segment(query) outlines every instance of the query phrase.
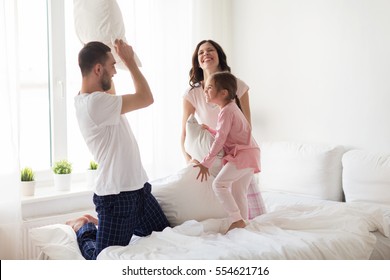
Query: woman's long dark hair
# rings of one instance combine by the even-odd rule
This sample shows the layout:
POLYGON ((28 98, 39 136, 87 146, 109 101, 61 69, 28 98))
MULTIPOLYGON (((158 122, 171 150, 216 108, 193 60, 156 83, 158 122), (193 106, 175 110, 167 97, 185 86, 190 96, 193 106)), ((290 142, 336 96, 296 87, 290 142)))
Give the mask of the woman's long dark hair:
POLYGON ((222 48, 219 44, 212 40, 204 40, 200 42, 199 42, 192 56, 192 67, 189 72, 190 79, 189 80, 189 84, 192 88, 197 87, 199 83, 203 81, 204 79, 203 69, 201 68, 200 67, 198 59, 198 52, 200 47, 205 43, 209 43, 214 46, 217 51, 219 62, 220 71, 225 71, 230 72, 231 70, 227 63, 227 58, 225 53, 222 48))

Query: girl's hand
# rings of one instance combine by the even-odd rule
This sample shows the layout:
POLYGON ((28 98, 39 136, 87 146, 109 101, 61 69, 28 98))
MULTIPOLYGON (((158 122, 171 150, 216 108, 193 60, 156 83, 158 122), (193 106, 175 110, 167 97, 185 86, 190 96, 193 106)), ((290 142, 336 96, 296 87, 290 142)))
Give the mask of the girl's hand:
POLYGON ((206 182, 207 180, 207 176, 210 176, 209 169, 201 164, 196 164, 198 165, 194 165, 194 167, 199 167, 200 169, 200 170, 196 178, 197 180, 201 175, 201 182, 203 182, 203 178, 206 182))

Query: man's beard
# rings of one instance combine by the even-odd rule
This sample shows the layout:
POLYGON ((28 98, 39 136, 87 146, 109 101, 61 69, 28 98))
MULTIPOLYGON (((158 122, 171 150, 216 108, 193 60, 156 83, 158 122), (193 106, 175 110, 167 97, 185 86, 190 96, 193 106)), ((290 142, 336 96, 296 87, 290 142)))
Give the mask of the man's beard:
POLYGON ((101 82, 101 86, 104 92, 105 91, 109 91, 107 90, 111 89, 111 81, 112 83, 111 79, 106 71, 104 71, 103 76, 101 82))

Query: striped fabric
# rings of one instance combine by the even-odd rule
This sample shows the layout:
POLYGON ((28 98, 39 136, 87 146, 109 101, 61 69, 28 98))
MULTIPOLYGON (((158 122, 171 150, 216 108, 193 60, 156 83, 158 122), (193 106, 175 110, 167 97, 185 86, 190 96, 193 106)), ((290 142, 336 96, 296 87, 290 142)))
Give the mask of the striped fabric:
POLYGON ((145 236, 149 235, 154 231, 161 231, 170 224, 157 201, 151 193, 151 184, 145 183, 144 187, 138 191, 123 192, 117 195, 99 196, 95 194, 93 199, 98 215, 99 222, 98 227, 91 223, 85 224, 77 233, 77 238, 82 255, 89 260, 96 259, 97 255, 106 247, 115 245, 124 246, 128 245, 133 234, 140 236, 145 236))
POLYGON ((250 220, 262 214, 266 213, 266 211, 263 199, 260 190, 256 181, 254 177, 252 177, 252 179, 247 191, 248 209, 248 217, 250 220))

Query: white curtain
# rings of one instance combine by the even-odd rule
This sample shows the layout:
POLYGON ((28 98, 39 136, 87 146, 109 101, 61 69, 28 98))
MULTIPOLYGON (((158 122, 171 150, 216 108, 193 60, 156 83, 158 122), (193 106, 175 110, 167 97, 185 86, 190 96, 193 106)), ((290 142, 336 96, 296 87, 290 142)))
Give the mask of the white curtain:
POLYGON ((0 17, 1 21, 0 26, 0 83, 2 86, 0 90, 0 127, 1 131, 0 144, 0 259, 20 259, 21 254, 20 245, 21 244, 20 231, 21 222, 18 155, 18 101, 17 76, 16 33, 16 1, 10 0, 0 0, 0 17))
POLYGON ((182 96, 188 87, 189 71, 191 67, 192 54, 198 42, 205 39, 212 39, 218 41, 227 52, 230 47, 232 30, 230 25, 231 19, 231 0, 118 0, 123 16, 128 41, 133 45, 143 64, 142 71, 147 78, 154 94, 155 101, 153 105, 134 114, 129 114, 129 118, 136 118, 131 122, 139 143, 143 161, 148 173, 151 178, 159 178, 173 174, 186 165, 180 147, 180 139, 182 116, 182 96))
MULTIPOLYGON (((186 165, 181 152, 180 144, 182 97, 188 85, 188 75, 191 64, 191 57, 194 46, 191 41, 191 10, 192 0, 131 0, 117 0, 123 15, 126 32, 126 38, 133 46, 143 64, 141 69, 148 81, 153 92, 155 101, 153 105, 142 110, 127 114, 139 144, 143 162, 150 179, 159 178, 175 173, 186 165)), ((121 92, 118 85, 117 92, 121 92)), ((121 76, 127 78, 127 74, 121 76)))

